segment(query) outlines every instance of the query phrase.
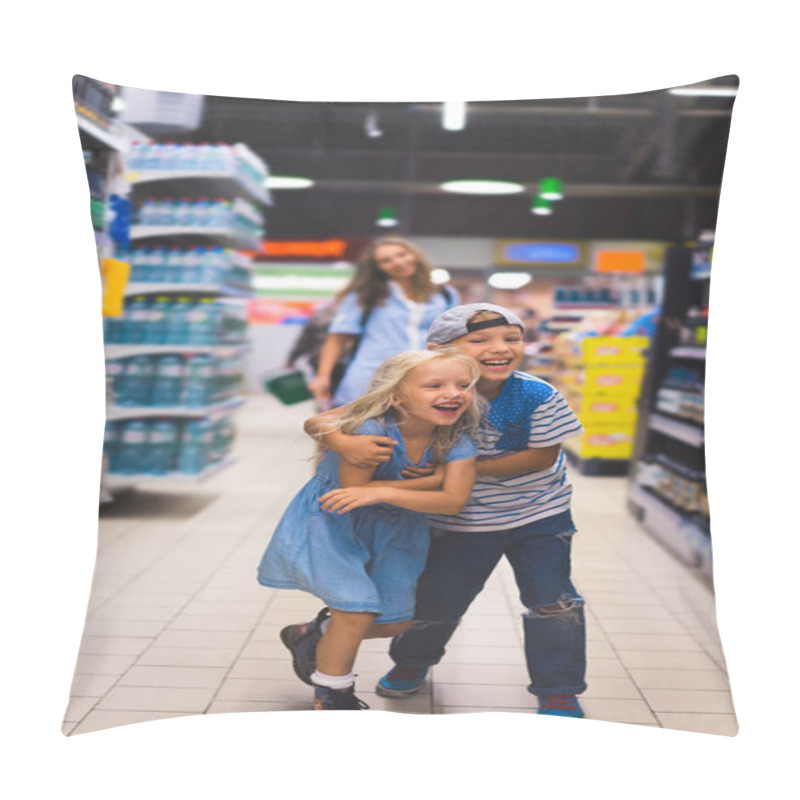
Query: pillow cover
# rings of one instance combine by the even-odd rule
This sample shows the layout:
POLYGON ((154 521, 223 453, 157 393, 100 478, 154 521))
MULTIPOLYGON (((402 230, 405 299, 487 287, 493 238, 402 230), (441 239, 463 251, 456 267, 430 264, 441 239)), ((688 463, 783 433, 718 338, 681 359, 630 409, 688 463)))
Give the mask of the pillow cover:
MULTIPOLYGON (((575 649, 585 635, 585 670, 556 696, 576 694, 586 718, 724 735, 736 734, 737 725, 715 616, 703 428, 705 357, 714 230, 736 79, 729 76, 686 88, 607 97, 455 104, 291 102, 188 95, 121 87, 77 75, 73 85, 102 280, 107 399, 97 563, 63 731, 69 736, 145 720, 224 712, 308 710, 312 692, 297 676, 281 631, 314 619, 324 602, 303 591, 259 586, 255 569, 287 504, 313 474, 315 447, 302 425, 319 408, 311 401, 284 406, 263 390, 264 375, 286 365, 306 321, 348 284, 373 239, 398 232, 420 250, 465 302, 489 302, 520 313, 527 327, 521 371, 552 385, 582 430, 562 442, 577 534, 572 541, 572 578, 580 598, 575 649)), ((357 693, 373 709, 427 715, 490 711, 537 713, 535 658, 525 648, 548 636, 539 609, 559 597, 520 603, 514 569, 503 557, 463 616, 442 657, 412 695, 387 697, 375 685, 392 666, 386 638, 365 639, 356 657, 357 693)), ((296 355, 311 379, 313 351, 296 355)), ((567 716, 572 705, 558 700, 550 711, 567 716)))

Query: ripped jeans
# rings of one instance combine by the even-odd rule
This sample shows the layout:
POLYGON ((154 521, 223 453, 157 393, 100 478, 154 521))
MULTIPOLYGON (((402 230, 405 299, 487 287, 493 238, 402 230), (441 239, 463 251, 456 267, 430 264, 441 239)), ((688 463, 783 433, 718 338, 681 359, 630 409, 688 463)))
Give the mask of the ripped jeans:
POLYGON ((417 585, 415 619, 409 631, 392 640, 389 653, 395 664, 405 667, 429 667, 439 662, 445 653, 445 647, 471 603, 479 593, 502 556, 510 561, 526 613, 522 614, 526 662, 530 679, 529 691, 538 696, 579 694, 585 690, 586 646, 584 603, 571 581, 571 541, 575 528, 569 511, 516 528, 493 532, 452 532, 433 529, 427 563, 417 585))

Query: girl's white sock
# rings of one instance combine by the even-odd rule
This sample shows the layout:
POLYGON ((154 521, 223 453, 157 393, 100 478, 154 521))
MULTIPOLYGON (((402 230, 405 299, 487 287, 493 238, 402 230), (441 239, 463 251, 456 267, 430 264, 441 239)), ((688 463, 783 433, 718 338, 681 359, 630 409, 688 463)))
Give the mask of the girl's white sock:
POLYGON ((356 675, 352 673, 342 676, 334 676, 328 675, 315 671, 310 677, 313 684, 330 688, 335 690, 344 689, 354 685, 356 675))

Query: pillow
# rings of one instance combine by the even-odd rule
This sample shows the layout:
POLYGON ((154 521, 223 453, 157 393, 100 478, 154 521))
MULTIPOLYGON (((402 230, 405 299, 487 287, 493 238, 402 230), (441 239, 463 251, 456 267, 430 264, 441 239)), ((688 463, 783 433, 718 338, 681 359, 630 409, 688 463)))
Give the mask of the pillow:
MULTIPOLYGON (((690 87, 615 96, 467 103, 452 122, 439 103, 292 102, 151 91, 75 76, 73 90, 90 194, 90 214, 103 280, 107 402, 97 560, 63 731, 67 736, 176 716, 311 709, 312 690, 297 677, 285 629, 313 620, 325 602, 295 583, 259 585, 256 569, 287 504, 314 473, 315 443, 303 433, 303 422, 319 408, 310 400, 284 405, 264 390, 264 375, 285 365, 304 325, 351 278, 374 237, 404 233, 387 246, 425 257, 462 300, 509 307, 524 318, 526 332, 520 382, 553 385, 524 416, 562 445, 563 457, 547 474, 569 479, 549 494, 517 474, 499 480, 546 504, 547 514, 513 517, 572 551, 573 597, 559 610, 560 596, 533 595, 522 606, 510 560, 500 560, 418 690, 399 698, 376 692, 376 683, 392 666, 386 638, 365 639, 355 661, 357 695, 373 709, 427 716, 491 711, 569 715, 574 691, 587 719, 731 736, 738 727, 716 620, 703 427, 705 352, 714 233, 736 78, 728 75, 690 87), (536 641, 551 642, 553 625, 569 626, 572 655, 561 685, 537 673, 536 641), (276 179, 312 178, 317 184, 306 191, 276 179), (565 517, 570 484, 575 537, 565 517), (491 196, 486 179, 503 181, 491 196)), ((409 313, 400 294, 375 310, 361 333, 361 348, 409 313)), ((477 538, 494 542, 500 535, 484 523, 477 538)), ((480 451, 497 456, 493 446, 484 429, 480 451)), ((307 351, 300 367, 311 378, 307 351)))

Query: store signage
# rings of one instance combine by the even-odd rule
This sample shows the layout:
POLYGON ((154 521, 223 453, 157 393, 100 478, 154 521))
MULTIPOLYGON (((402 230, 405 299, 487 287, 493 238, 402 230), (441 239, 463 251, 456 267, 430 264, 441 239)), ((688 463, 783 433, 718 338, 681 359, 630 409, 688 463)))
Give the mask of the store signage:
POLYGON ((252 324, 267 324, 276 325, 305 324, 318 305, 318 301, 289 300, 276 298, 256 298, 248 301, 248 321, 252 324))
POLYGON ((612 274, 642 274, 645 269, 645 253, 641 251, 606 250, 596 252, 594 260, 594 271, 599 273, 612 274))
POLYGON ((331 297, 346 286, 353 274, 352 267, 327 266, 316 264, 286 263, 257 263, 253 265, 252 285, 258 295, 264 297, 323 298, 331 297))
POLYGON ((263 255, 277 257, 302 257, 325 258, 343 258, 348 247, 348 242, 340 239, 332 239, 321 241, 264 241, 262 248, 263 255))
POLYGON ((581 243, 569 242, 498 240, 496 251, 496 261, 500 264, 519 264, 557 266, 582 266, 584 262, 583 247, 581 243))

